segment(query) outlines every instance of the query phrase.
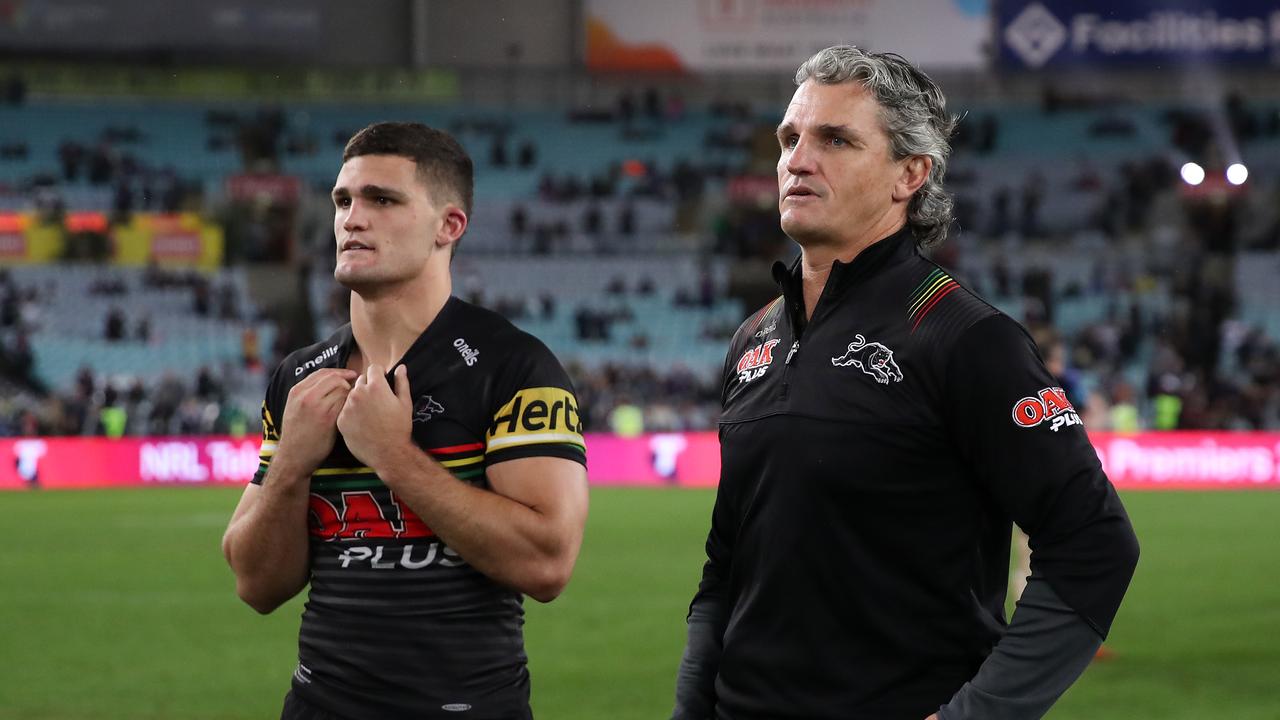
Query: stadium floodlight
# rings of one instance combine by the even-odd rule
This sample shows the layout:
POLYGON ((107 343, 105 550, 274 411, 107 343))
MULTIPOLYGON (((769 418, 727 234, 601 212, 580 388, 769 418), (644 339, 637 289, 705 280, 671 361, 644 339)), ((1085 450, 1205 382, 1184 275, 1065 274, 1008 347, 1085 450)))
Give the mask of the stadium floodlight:
POLYGON ((1203 182, 1206 175, 1204 170, 1201 166, 1194 162, 1187 162, 1181 168, 1180 173, 1183 181, 1192 186, 1197 186, 1203 182))
POLYGON ((1246 166, 1241 163, 1232 163, 1226 170, 1226 177, 1229 182, 1234 185, 1241 185, 1248 179, 1248 171, 1246 166))

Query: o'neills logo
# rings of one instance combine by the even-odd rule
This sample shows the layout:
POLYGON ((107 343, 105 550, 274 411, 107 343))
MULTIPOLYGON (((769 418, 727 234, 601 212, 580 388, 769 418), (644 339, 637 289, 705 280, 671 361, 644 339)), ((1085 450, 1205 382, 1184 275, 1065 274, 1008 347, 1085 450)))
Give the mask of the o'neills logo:
POLYGON ((1021 427, 1028 428, 1035 427, 1046 421, 1051 421, 1051 430, 1056 432, 1063 427, 1073 425, 1081 425, 1082 421, 1061 387, 1047 387, 1042 389, 1034 396, 1024 397, 1015 404, 1012 414, 1014 422, 1021 427))
POLYGON ((463 338, 456 338, 452 345, 457 349, 466 365, 469 367, 474 365, 478 359, 479 351, 471 348, 463 338))
POLYGON ((326 361, 336 355, 339 349, 337 344, 326 349, 313 359, 307 361, 295 369, 295 377, 299 376, 308 370, 319 367, 326 361))
POLYGON ((739 380, 744 383, 749 382, 762 376, 767 370, 773 361, 772 350, 781 341, 777 339, 770 339, 761 345, 746 351, 737 363, 736 368, 739 380))

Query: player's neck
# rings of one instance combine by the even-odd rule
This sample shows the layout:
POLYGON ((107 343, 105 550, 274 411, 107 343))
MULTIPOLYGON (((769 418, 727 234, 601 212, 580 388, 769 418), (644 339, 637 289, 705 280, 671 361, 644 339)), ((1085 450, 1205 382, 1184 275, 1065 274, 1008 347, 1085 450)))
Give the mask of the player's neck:
POLYGON ((390 365, 401 359, 410 347, 437 316, 451 295, 451 277, 447 271, 439 277, 426 278, 389 289, 376 295, 352 293, 350 311, 353 336, 359 349, 359 358, 352 357, 361 364, 361 371, 373 362, 390 371, 390 365))

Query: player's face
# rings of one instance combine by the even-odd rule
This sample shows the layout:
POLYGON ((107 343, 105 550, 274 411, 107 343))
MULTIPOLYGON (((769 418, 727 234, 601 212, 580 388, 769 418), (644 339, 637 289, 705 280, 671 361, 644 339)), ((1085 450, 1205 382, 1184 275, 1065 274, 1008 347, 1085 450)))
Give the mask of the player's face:
POLYGON ((441 249, 437 241, 445 214, 444 203, 434 202, 427 185, 419 178, 414 160, 396 155, 365 155, 352 158, 343 164, 332 192, 337 260, 334 278, 346 287, 359 291, 410 280, 422 274, 430 257, 441 249))
POLYGON ((901 214, 905 219, 905 204, 893 202, 895 187, 903 176, 902 163, 893 159, 888 138, 879 117, 879 104, 858 81, 832 85, 808 80, 797 89, 777 131, 780 153, 777 168, 782 231, 803 246, 811 244, 843 244, 884 227, 891 214, 901 214))

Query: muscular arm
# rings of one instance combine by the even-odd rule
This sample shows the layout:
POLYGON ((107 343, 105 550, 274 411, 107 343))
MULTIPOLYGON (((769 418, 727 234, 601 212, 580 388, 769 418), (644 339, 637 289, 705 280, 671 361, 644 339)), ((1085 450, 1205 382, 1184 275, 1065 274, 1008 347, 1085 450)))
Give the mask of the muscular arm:
POLYGON ((527 457, 496 463, 486 470, 492 490, 479 488, 460 481, 415 445, 411 439, 412 403, 405 366, 396 367, 394 392, 376 364, 357 380, 337 421, 349 450, 378 474, 382 481, 471 566, 494 580, 546 603, 556 597, 567 584, 578 554, 587 515, 588 495, 585 468, 575 461, 554 457, 527 457))
POLYGON ((480 573, 544 603, 556 598, 569 581, 580 548, 588 507, 586 471, 580 463, 556 457, 533 457, 516 459, 489 466, 487 473, 493 491, 478 488, 462 482, 417 447, 406 443, 375 467, 383 481, 456 552, 480 573))
POLYGON ((309 491, 306 476, 288 476, 280 464, 273 464, 261 486, 250 484, 246 488, 223 537, 222 548, 228 563, 235 573, 237 594, 246 603, 262 614, 269 613, 301 591, 309 579, 309 553, 306 522, 309 491))
POLYGON ((236 577, 237 595, 261 614, 269 613, 294 596, 306 585, 309 575, 309 549, 306 525, 310 475, 331 451, 335 441, 337 418, 350 389, 355 372, 339 369, 322 369, 302 380, 290 390, 281 426, 282 435, 261 487, 252 484, 247 487, 223 537, 222 550, 236 577))

